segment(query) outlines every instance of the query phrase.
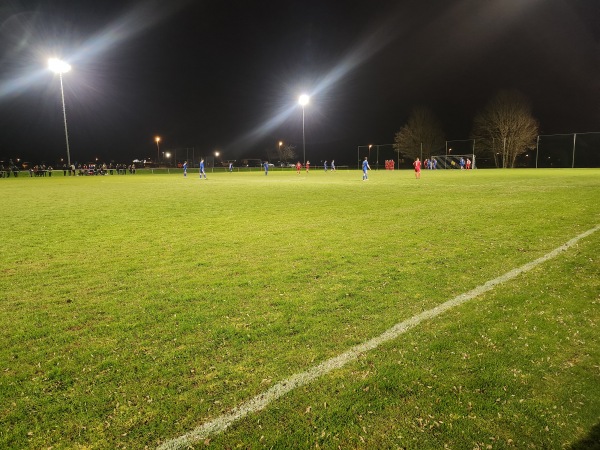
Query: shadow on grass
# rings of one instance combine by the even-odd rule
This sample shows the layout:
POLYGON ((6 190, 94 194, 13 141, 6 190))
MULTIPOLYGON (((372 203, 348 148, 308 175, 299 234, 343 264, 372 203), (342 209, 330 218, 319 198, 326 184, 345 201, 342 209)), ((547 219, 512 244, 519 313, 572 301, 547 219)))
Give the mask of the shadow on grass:
POLYGON ((579 441, 574 443, 570 448, 570 450, 600 450, 600 423, 594 425, 587 436, 583 438, 579 441))

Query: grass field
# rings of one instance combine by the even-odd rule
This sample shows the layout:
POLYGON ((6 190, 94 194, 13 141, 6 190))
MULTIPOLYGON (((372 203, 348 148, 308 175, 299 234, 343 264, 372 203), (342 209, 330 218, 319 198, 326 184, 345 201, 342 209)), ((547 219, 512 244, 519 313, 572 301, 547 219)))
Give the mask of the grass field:
MULTIPOLYGON (((544 255, 600 223, 600 169, 529 170, 426 171, 418 181, 410 171, 372 172, 365 183, 358 171, 296 173, 283 171, 208 174, 208 181, 179 175, 25 178, 0 180, 3 203, 0 272, 0 449, 151 449, 231 410, 279 382, 335 356, 399 323, 544 255)), ((359 357, 355 361, 283 396, 261 411, 235 422, 223 433, 211 435, 185 448, 458 449, 544 448, 591 448, 600 435, 600 232, 595 232, 559 256, 359 357)))

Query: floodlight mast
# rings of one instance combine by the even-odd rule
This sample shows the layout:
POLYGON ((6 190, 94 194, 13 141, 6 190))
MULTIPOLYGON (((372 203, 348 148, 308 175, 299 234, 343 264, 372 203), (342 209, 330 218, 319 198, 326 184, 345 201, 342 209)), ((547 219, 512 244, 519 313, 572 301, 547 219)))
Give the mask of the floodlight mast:
POLYGON ((48 61, 48 65, 49 69, 55 73, 59 74, 60 83, 63 114, 65 133, 67 156, 67 163, 70 169, 71 166, 70 153, 67 124, 65 103, 63 81, 62 74, 71 71, 71 66, 67 63, 63 61, 56 58, 50 58, 48 61))
POLYGON ((309 96, 306 94, 302 94, 299 98, 299 103, 302 107, 302 123, 303 145, 303 159, 304 165, 306 165, 305 146, 305 107, 309 102, 309 96))
POLYGON ((156 163, 157 167, 158 167, 160 156, 160 147, 159 142, 160 144, 161 139, 158 135, 157 137, 156 135, 155 140, 157 147, 157 159, 156 163))

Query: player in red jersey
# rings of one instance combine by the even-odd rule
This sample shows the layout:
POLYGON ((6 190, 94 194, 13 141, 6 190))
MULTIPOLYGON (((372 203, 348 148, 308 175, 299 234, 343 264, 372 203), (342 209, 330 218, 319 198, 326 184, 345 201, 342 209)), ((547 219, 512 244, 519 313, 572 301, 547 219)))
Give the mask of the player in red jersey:
POLYGON ((416 179, 420 179, 421 169, 421 163, 418 157, 417 157, 413 164, 415 172, 416 179))

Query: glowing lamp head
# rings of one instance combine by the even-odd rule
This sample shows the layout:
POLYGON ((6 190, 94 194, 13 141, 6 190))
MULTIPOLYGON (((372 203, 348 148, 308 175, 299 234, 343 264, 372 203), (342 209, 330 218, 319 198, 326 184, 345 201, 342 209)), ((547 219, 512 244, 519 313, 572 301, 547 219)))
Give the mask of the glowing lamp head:
POLYGON ((63 61, 56 58, 50 58, 48 61, 48 68, 55 73, 61 74, 64 73, 68 72, 71 70, 71 66, 67 63, 63 61))
POLYGON ((161 140, 162 139, 158 136, 156 137, 155 138, 156 143, 159 143, 161 140))
POLYGON ((301 94, 299 98, 299 104, 304 107, 306 105, 309 103, 309 96, 305 94, 301 94))

